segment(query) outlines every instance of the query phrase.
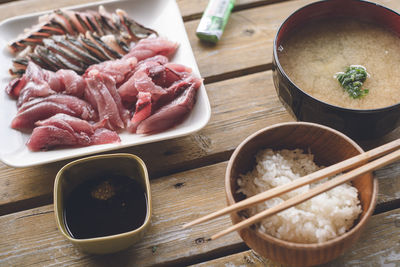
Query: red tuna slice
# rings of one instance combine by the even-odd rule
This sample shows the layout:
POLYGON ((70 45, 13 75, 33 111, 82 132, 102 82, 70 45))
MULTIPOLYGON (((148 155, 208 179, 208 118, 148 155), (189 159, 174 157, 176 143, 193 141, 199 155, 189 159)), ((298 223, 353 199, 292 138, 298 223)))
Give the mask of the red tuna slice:
POLYGON ((36 122, 35 125, 38 126, 46 126, 50 125, 55 126, 60 128, 78 133, 82 133, 82 132, 87 134, 90 136, 94 134, 95 127, 87 121, 82 119, 65 114, 57 114, 45 120, 36 122))
POLYGON ((186 75, 177 72, 172 69, 168 68, 163 65, 158 65, 160 66, 155 66, 149 69, 149 73, 148 74, 149 76, 156 85, 163 87, 168 87, 172 85, 175 82, 183 78, 186 75))
MULTIPOLYGON (((10 93, 15 96, 18 95, 18 99, 17 104, 18 107, 33 98, 40 97, 44 97, 56 93, 56 91, 52 89, 46 79, 46 76, 48 80, 52 80, 50 72, 46 73, 39 66, 32 62, 29 62, 26 70, 25 74, 21 77, 19 82, 15 84, 10 82, 10 89, 6 88, 6 90, 10 90, 10 93)), ((58 86, 60 85, 52 83, 55 89, 59 89, 58 86)))
POLYGON ((105 85, 116 104, 119 111, 120 116, 125 125, 127 124, 130 118, 130 115, 128 110, 123 106, 121 97, 120 96, 117 90, 115 80, 110 76, 106 74, 101 74, 103 82, 105 85))
POLYGON ((26 71, 24 75, 26 80, 28 81, 32 81, 36 83, 47 82, 52 90, 59 92, 64 90, 64 86, 59 79, 56 74, 56 73, 42 68, 36 64, 31 61, 28 64, 26 71))
POLYGON ((46 70, 43 69, 44 79, 44 81, 48 83, 50 88, 55 91, 57 92, 61 92, 65 90, 65 86, 55 72, 50 71, 46 70))
POLYGON ((102 82, 108 90, 116 105, 118 109, 119 113, 120 116, 125 125, 127 124, 130 118, 130 115, 128 110, 123 106, 121 97, 117 91, 115 80, 110 75, 100 72, 97 70, 93 70, 88 73, 88 77, 93 77, 97 80, 102 82))
POLYGON ((44 82, 48 83, 51 89, 57 92, 64 92, 67 94, 74 95, 79 97, 83 95, 83 90, 85 86, 85 83, 82 77, 72 70, 61 69, 56 72, 51 71, 43 69, 33 62, 29 62, 26 72, 24 76, 26 80, 31 81, 38 83, 44 82))
POLYGON ((176 51, 178 46, 178 43, 169 40, 161 37, 155 38, 148 38, 140 40, 130 51, 130 52, 123 57, 124 58, 136 57, 138 61, 157 55, 162 55, 167 57, 171 57, 176 51))
POLYGON ((148 68, 150 66, 148 65, 146 65, 150 62, 153 62, 150 65, 151 67, 155 62, 158 65, 162 64, 163 65, 168 63, 169 61, 169 60, 166 56, 160 55, 156 55, 152 57, 151 57, 138 61, 137 65, 136 66, 135 71, 140 70, 144 68, 148 68))
POLYGON ((140 123, 137 128, 137 134, 151 134, 163 131, 168 129, 182 122, 192 109, 196 99, 197 92, 199 87, 194 84, 192 84, 189 88, 184 91, 180 96, 173 101, 167 105, 161 108, 152 115, 140 123))
POLYGON ((42 68, 33 62, 31 61, 29 61, 24 76, 26 77, 27 81, 41 82, 45 80, 45 76, 42 68))
POLYGON ((136 102, 137 98, 136 97, 138 93, 138 89, 136 88, 135 81, 137 78, 133 76, 133 74, 139 71, 144 71, 145 73, 149 73, 149 69, 154 66, 160 66, 160 64, 163 64, 168 62, 168 58, 164 56, 160 55, 158 55, 141 61, 137 64, 134 70, 130 73, 131 75, 122 85, 118 87, 118 93, 119 93, 121 97, 123 102, 128 106, 129 106, 136 102))
POLYGON ((191 68, 181 64, 169 62, 165 64, 165 67, 170 69, 179 73, 191 73, 192 71, 192 69, 191 68))
POLYGON ((27 147, 32 151, 48 150, 56 147, 73 146, 88 146, 91 142, 90 138, 85 134, 75 134, 69 131, 52 125, 47 126, 42 126, 36 127, 33 131, 31 136, 27 143, 27 147))
POLYGON ((21 106, 26 102, 38 97, 46 97, 53 94, 56 94, 56 92, 52 90, 48 84, 49 83, 43 82, 45 81, 39 82, 37 82, 29 81, 25 86, 20 92, 17 102, 17 107, 21 106))
POLYGON ((64 105, 50 102, 43 102, 29 108, 22 112, 17 115, 13 120, 10 126, 14 129, 23 131, 30 130, 34 127, 35 122, 46 119, 54 115, 59 113, 63 113, 74 116, 78 116, 75 112, 64 105))
POLYGON ((123 119, 121 118, 120 111, 117 104, 109 91, 114 89, 116 94, 118 94, 116 91, 115 85, 109 90, 105 84, 100 73, 93 74, 97 71, 93 71, 91 76, 86 78, 87 86, 85 90, 85 97, 93 106, 97 108, 100 120, 107 119, 107 128, 112 130, 117 129, 121 129, 125 127, 123 119))
POLYGON ((96 112, 91 105, 87 102, 74 96, 67 95, 61 94, 56 94, 47 97, 41 98, 37 98, 23 104, 18 111, 18 115, 19 114, 32 107, 40 103, 46 102, 50 102, 63 105, 70 109, 81 118, 85 120, 92 121, 96 120, 98 117, 96 112))
POLYGON ((79 75, 75 72, 71 70, 61 69, 56 72, 56 75, 63 85, 64 89, 64 93, 78 97, 83 97, 84 91, 84 90, 86 86, 85 80, 79 75))
POLYGON ((139 92, 138 97, 138 99, 136 103, 136 107, 135 112, 131 120, 128 125, 128 130, 133 133, 135 133, 137 127, 142 121, 150 116, 152 111, 151 98, 151 94, 147 92, 139 92))
POLYGON ((113 143, 117 143, 121 141, 119 135, 114 131, 112 131, 108 129, 102 128, 98 128, 100 129, 96 129, 95 133, 91 136, 91 145, 95 145, 113 143))
POLYGON ((128 106, 135 102, 136 101, 136 97, 138 93, 138 91, 135 85, 135 78, 136 77, 132 76, 118 88, 118 92, 123 102, 128 106))
POLYGON ((147 75, 145 71, 137 71, 133 76, 136 89, 140 92, 147 92, 151 93, 152 99, 155 103, 161 96, 166 94, 166 90, 163 88, 155 84, 154 83, 151 78, 147 75))
POLYGON ((118 85, 125 81, 126 77, 135 67, 137 63, 137 62, 136 58, 128 58, 124 59, 120 59, 105 61, 101 63, 90 66, 86 71, 84 75, 84 77, 88 77, 90 71, 96 70, 99 72, 110 75, 115 81, 117 85, 118 85))
POLYGON ((153 109, 156 110, 172 101, 180 95, 186 90, 193 85, 195 86, 193 87, 200 87, 202 81, 203 80, 193 75, 189 75, 183 79, 175 82, 169 87, 165 89, 167 93, 160 98, 153 106, 153 109))

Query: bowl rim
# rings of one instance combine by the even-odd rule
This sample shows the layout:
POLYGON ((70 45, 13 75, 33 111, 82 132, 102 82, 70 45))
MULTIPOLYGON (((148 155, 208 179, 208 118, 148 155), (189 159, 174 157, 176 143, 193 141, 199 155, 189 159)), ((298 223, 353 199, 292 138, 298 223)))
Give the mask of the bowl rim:
MULTIPOLYGON (((255 235, 268 242, 273 243, 278 243, 279 245, 294 249, 315 249, 324 246, 330 246, 342 242, 359 231, 366 223, 371 216, 375 208, 378 194, 378 181, 374 177, 372 173, 371 174, 373 181, 373 185, 371 197, 371 202, 369 207, 365 212, 364 216, 348 231, 341 235, 329 240, 317 243, 298 243, 277 238, 269 234, 258 231, 250 227, 244 228, 249 231, 252 231, 255 235)), ((330 131, 344 139, 348 142, 361 153, 364 151, 356 142, 344 134, 336 130, 326 126, 309 122, 284 122, 265 127, 250 135, 239 144, 231 156, 226 169, 225 178, 225 189, 228 205, 235 203, 234 195, 231 189, 230 176, 232 168, 233 162, 236 158, 243 147, 250 141, 257 136, 267 131, 284 126, 291 126, 304 125, 310 127, 315 127, 330 131)), ((237 215, 241 218, 243 217, 237 215)))
MULTIPOLYGON (((277 46, 278 37, 284 25, 296 14, 311 6, 323 4, 332 0, 320 0, 315 2, 307 4, 291 13, 280 25, 276 34, 273 43, 273 60, 275 63, 277 68, 290 83, 294 85, 295 88, 315 101, 321 104, 329 106, 330 108, 346 112, 365 113, 369 113, 384 112, 392 110, 397 108, 400 106, 400 102, 387 106, 381 108, 365 109, 355 109, 342 107, 331 104, 318 99, 303 90, 292 81, 289 76, 284 70, 279 60, 278 53, 278 44, 277 46)), ((382 8, 389 12, 400 17, 400 13, 393 10, 380 4, 371 2, 366 0, 342 0, 342 2, 351 1, 358 2, 362 2, 368 5, 372 8, 382 8)), ((309 19, 308 22, 314 21, 309 19)))
POLYGON ((75 160, 63 166, 57 173, 54 185, 53 195, 54 203, 54 209, 56 220, 57 227, 64 237, 65 237, 71 242, 77 244, 93 244, 101 242, 104 242, 131 237, 144 231, 150 223, 152 214, 152 205, 150 184, 149 177, 146 165, 143 160, 139 157, 133 154, 127 153, 114 153, 112 154, 106 154, 90 156, 75 160), (130 231, 112 235, 96 237, 92 238, 78 239, 73 237, 64 231, 64 227, 61 226, 63 225, 66 227, 63 219, 63 215, 58 213, 58 200, 59 202, 58 192, 61 188, 60 183, 61 185, 62 175, 64 171, 72 167, 89 161, 93 161, 99 159, 105 159, 108 158, 129 158, 137 162, 141 167, 143 171, 144 176, 140 178, 144 181, 147 198, 147 206, 146 217, 143 223, 140 227, 130 231))

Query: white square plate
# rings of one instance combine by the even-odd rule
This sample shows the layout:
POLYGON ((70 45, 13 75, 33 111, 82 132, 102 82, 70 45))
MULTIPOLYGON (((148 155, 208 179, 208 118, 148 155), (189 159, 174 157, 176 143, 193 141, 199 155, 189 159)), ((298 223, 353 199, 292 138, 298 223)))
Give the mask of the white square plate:
MULTIPOLYGON (((167 131, 152 135, 145 135, 131 134, 127 132, 120 133, 121 143, 117 144, 109 144, 67 149, 58 149, 41 152, 30 152, 25 145, 30 135, 14 130, 9 126, 17 111, 15 100, 11 99, 4 90, 11 78, 8 71, 12 64, 12 56, 7 49, 7 44, 26 28, 37 23, 37 18, 44 12, 8 19, 0 23, 0 43, 1 51, 0 58, 1 62, 0 67, 0 128, 0 160, 6 164, 15 167, 23 167, 37 165, 85 155, 107 151, 115 149, 174 138, 192 133, 201 129, 208 123, 211 113, 210 104, 203 84, 198 92, 197 101, 193 110, 183 123, 167 131)), ((114 12, 118 8, 125 9, 129 16, 145 26, 156 30, 160 36, 164 36, 173 41, 179 42, 180 46, 171 61, 186 65, 192 68, 195 74, 200 75, 184 26, 178 6, 174 0, 151 0, 131 1, 110 1, 71 7, 67 9, 82 10, 90 9, 97 10, 100 3, 110 12, 114 12)))

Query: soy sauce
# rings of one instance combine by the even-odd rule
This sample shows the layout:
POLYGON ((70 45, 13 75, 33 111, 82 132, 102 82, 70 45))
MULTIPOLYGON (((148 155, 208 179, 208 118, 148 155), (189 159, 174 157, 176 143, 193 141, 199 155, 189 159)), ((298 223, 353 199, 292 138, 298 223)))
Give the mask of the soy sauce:
POLYGON ((147 214, 147 197, 142 185, 130 178, 125 176, 114 176, 108 176, 100 177, 88 180, 76 187, 67 198, 64 211, 64 218, 66 227, 71 237, 78 239, 82 239, 99 237, 113 235, 131 231, 138 228, 143 224, 147 214))

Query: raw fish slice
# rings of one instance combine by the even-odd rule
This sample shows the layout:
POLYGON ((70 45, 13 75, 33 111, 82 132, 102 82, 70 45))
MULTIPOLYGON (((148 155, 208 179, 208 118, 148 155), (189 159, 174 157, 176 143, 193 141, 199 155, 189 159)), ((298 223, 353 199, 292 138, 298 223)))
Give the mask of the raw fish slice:
POLYGON ((23 49, 23 45, 31 42, 28 40, 34 40, 34 43, 40 43, 41 39, 50 36, 54 34, 64 34, 65 32, 56 21, 54 21, 52 17, 48 16, 48 18, 45 22, 44 20, 38 24, 33 26, 31 29, 27 29, 14 40, 9 43, 9 48, 12 53, 15 53, 23 49))
POLYGON ((72 52, 67 48, 56 43, 54 39, 46 38, 42 40, 45 47, 53 52, 58 54, 63 57, 71 63, 83 69, 86 69, 86 65, 84 63, 77 55, 72 52))
POLYGON ((148 38, 140 40, 130 51, 130 52, 122 58, 136 57, 138 61, 151 57, 158 55, 163 55, 167 57, 171 57, 175 52, 178 46, 178 43, 170 41, 165 38, 159 37, 155 38, 148 38))
POLYGON ((87 134, 90 136, 94 134, 95 127, 94 125, 89 123, 88 121, 65 114, 57 114, 45 120, 39 121, 34 124, 37 126, 46 126, 50 125, 55 126, 61 128, 65 127, 66 130, 69 129, 73 131, 78 133, 82 133, 82 132, 87 134))
POLYGON ((48 83, 44 82, 44 81, 39 83, 37 82, 29 81, 21 91, 17 101, 17 107, 19 107, 26 102, 38 97, 46 97, 53 94, 56 94, 56 92, 52 90, 48 84, 48 83))
POLYGON ((188 73, 188 74, 192 73, 192 69, 191 68, 181 64, 169 62, 165 64, 165 67, 175 71, 179 73, 188 73))
POLYGON ((147 28, 133 20, 129 18, 127 14, 124 10, 120 9, 116 9, 116 13, 120 18, 122 24, 126 27, 128 31, 131 36, 136 38, 136 40, 146 38, 150 35, 154 34, 157 35, 157 32, 149 28, 147 28))
MULTIPOLYGON (((32 60, 41 67, 55 71, 59 69, 72 69, 81 75, 89 65, 95 62, 116 59, 129 52, 130 43, 146 38, 151 35, 158 34, 153 30, 149 29, 129 18, 124 10, 118 10, 118 15, 115 13, 109 13, 103 8, 99 6, 99 12, 89 10, 85 12, 80 12, 68 10, 58 9, 47 15, 40 17, 40 25, 34 26, 28 30, 29 34, 22 36, 17 40, 11 43, 8 47, 14 52, 20 52, 17 59, 13 60, 13 69, 9 69, 12 75, 22 75, 25 71, 28 61, 32 60), (107 34, 109 38, 102 38, 107 34)), ((153 49, 147 47, 142 49, 154 53, 153 49)), ((164 50, 159 53, 166 53, 164 50)), ((146 57, 152 56, 149 53, 146 57)))
POLYGON ((10 126, 14 129, 23 131, 30 130, 34 127, 35 122, 46 119, 54 115, 59 113, 63 113, 74 116, 78 116, 75 112, 64 105, 50 102, 43 102, 29 108, 24 111, 20 113, 13 119, 10 126))
POLYGON ((126 59, 121 59, 106 61, 102 62, 102 63, 90 66, 86 71, 84 76, 88 76, 90 71, 95 70, 102 73, 107 74, 114 78, 114 79, 117 85, 123 82, 128 73, 130 73, 135 67, 137 63, 137 62, 136 58, 128 58, 126 59))
POLYGON ((38 83, 46 82, 53 91, 58 92, 62 91, 64 88, 64 86, 60 81, 54 72, 46 70, 42 68, 36 64, 32 62, 29 62, 26 71, 24 75, 26 80, 38 83))
POLYGON ((170 68, 168 68, 164 65, 161 65, 152 67, 148 70, 148 75, 156 85, 163 87, 168 87, 172 85, 175 82, 183 78, 186 74, 187 73, 179 73, 170 68))
POLYGON ((118 108, 119 114, 121 118, 124 123, 124 125, 127 125, 128 121, 129 121, 130 117, 129 111, 123 106, 121 97, 120 96, 117 90, 115 80, 110 76, 106 74, 100 73, 98 74, 102 77, 102 81, 108 90, 118 108))
POLYGON ((200 87, 202 80, 192 75, 191 75, 187 77, 174 83, 169 87, 164 90, 166 90, 166 94, 164 94, 153 106, 153 110, 157 110, 161 107, 171 102, 178 97, 186 90, 194 84, 195 87, 200 87))
POLYGON ((32 135, 28 142, 28 146, 32 151, 47 150, 56 147, 63 146, 61 147, 70 146, 84 146, 109 143, 120 142, 120 138, 116 132, 103 128, 101 124, 91 124, 84 120, 64 114, 57 114, 45 120, 36 122, 37 127, 33 130, 32 135))
POLYGON ((147 73, 149 68, 160 65, 160 64, 157 60, 163 61, 167 60, 168 62, 168 58, 161 56, 160 57, 156 56, 139 62, 131 74, 132 74, 127 81, 126 81, 118 88, 118 92, 120 95, 124 103, 128 106, 136 102, 136 97, 139 91, 136 87, 136 83, 137 77, 138 76, 134 77, 134 74, 139 71, 147 73))
POLYGON ((91 136, 91 141, 90 145, 95 145, 113 143, 117 143, 121 141, 119 135, 114 131, 104 128, 98 128, 100 129, 96 129, 95 133, 91 136))
POLYGON ((137 94, 138 94, 138 91, 135 85, 135 77, 132 76, 118 88, 118 92, 121 97, 122 101, 128 106, 134 103, 135 103, 137 94))
POLYGON ((135 77, 132 76, 138 71, 144 71, 148 73, 150 68, 154 66, 159 66, 160 64, 164 64, 168 62, 168 58, 162 55, 158 55, 153 57, 142 60, 138 62, 135 68, 132 72, 128 74, 128 78, 123 84, 118 87, 118 91, 124 103, 129 106, 135 103, 137 98, 138 90, 135 85, 135 77))
POLYGON ((44 74, 42 68, 36 64, 32 62, 29 62, 24 76, 25 76, 27 80, 34 81, 40 81, 40 82, 44 80, 44 74))
POLYGON ((107 119, 107 128, 111 129, 111 130, 124 128, 124 123, 120 115, 118 107, 108 89, 102 80, 100 76, 94 75, 86 79, 87 86, 85 90, 85 97, 93 106, 97 108, 100 120, 107 119))
POLYGON ((117 52, 122 55, 125 55, 128 51, 129 53, 129 49, 124 42, 122 44, 120 40, 118 40, 117 36, 110 34, 106 35, 104 35, 100 37, 102 41, 103 42, 109 46, 111 48, 117 52), (125 50, 124 48, 125 46, 125 50))
POLYGON ((168 63, 169 61, 168 57, 162 55, 158 55, 144 59, 140 61, 139 60, 135 69, 135 71, 140 69, 141 67, 142 69, 142 65, 146 64, 148 62, 154 62, 159 64, 163 64, 163 65, 168 63))
POLYGON ((69 131, 52 125, 47 126, 42 126, 36 127, 33 131, 31 136, 27 143, 27 147, 32 151, 36 151, 47 150, 51 149, 55 147, 72 146, 88 146, 91 142, 90 138, 85 134, 74 134, 69 131))
MULTIPOLYGON (((88 66, 92 64, 100 63, 100 60, 99 60, 91 55, 90 54, 79 42, 76 42, 70 41, 74 38, 67 36, 53 36, 52 38, 59 46, 69 50, 70 52, 74 54, 79 58, 80 58, 85 65, 88 66)), ((32 59, 32 54, 30 56, 32 59)))
POLYGON ((182 122, 186 116, 190 113, 196 100, 196 95, 199 88, 196 84, 192 84, 189 88, 184 91, 180 96, 173 101, 167 105, 161 108, 152 115, 140 123, 137 128, 137 133, 142 134, 151 134, 163 131, 168 129, 182 122))
POLYGON ((82 97, 84 93, 84 90, 86 86, 86 83, 84 79, 75 72, 71 70, 69 70, 61 69, 56 72, 56 76, 63 85, 65 94, 72 95, 78 97, 82 97))
POLYGON ((69 17, 69 21, 74 27, 77 31, 81 33, 85 33, 87 29, 84 28, 88 26, 86 26, 82 25, 80 21, 78 19, 76 15, 74 14, 78 13, 70 10, 63 10, 64 14, 69 17))
POLYGON ((147 92, 139 92, 138 97, 138 99, 136 103, 136 107, 135 112, 131 120, 128 125, 128 130, 133 133, 135 133, 137 127, 143 120, 147 118, 151 115, 152 109, 151 94, 147 92))
MULTIPOLYGON (((54 72, 43 69, 43 79, 49 86, 53 91, 57 92, 61 92, 65 90, 65 86, 56 73, 54 72)), ((37 80, 36 80, 35 82, 42 82, 37 80)), ((28 67, 29 69, 29 64, 28 67)))
POLYGON ((165 89, 161 87, 156 85, 152 80, 146 73, 145 71, 137 71, 133 76, 136 89, 140 92, 147 92, 151 93, 152 99, 155 103, 162 95, 166 94, 166 93, 165 89))
POLYGON ((78 41, 87 49, 91 52, 91 54, 102 61, 111 60, 115 59, 109 55, 105 50, 90 39, 81 34, 81 35, 78 36, 78 41))
POLYGON ((92 121, 96 120, 98 116, 96 112, 90 104, 85 101, 74 96, 67 95, 61 94, 56 94, 47 97, 41 98, 37 98, 23 104, 18 111, 18 115, 19 114, 32 107, 40 103, 46 102, 50 102, 63 105, 67 107, 73 111, 76 115, 85 120, 92 121))
POLYGON ((102 39, 97 35, 96 35, 89 31, 87 31, 85 35, 86 37, 86 38, 90 39, 90 40, 104 51, 110 57, 114 59, 118 59, 122 57, 122 54, 121 54, 109 46, 109 45, 102 41, 102 39))

